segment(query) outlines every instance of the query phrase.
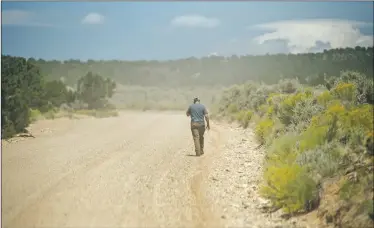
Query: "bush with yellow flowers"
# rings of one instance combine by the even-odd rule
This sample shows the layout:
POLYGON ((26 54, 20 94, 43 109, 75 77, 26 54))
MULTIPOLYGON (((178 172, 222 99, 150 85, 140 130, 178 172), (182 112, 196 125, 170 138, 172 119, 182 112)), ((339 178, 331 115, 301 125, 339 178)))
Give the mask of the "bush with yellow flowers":
MULTIPOLYGON (((274 87, 261 84, 249 83, 242 86, 235 86, 225 93, 219 110, 227 116, 231 117, 237 121, 246 129, 251 121, 256 124, 254 131, 256 136, 266 149, 266 168, 264 172, 264 182, 260 192, 265 197, 271 200, 274 206, 283 208, 288 213, 300 212, 310 210, 310 206, 318 197, 317 185, 329 177, 343 175, 348 167, 363 163, 374 155, 374 124, 373 107, 374 100, 373 83, 362 75, 356 72, 342 73, 341 77, 333 78, 328 82, 328 88, 303 87, 295 82, 283 81, 274 87)), ((360 178, 366 175, 360 174, 360 178)))
POLYGON ((346 109, 341 103, 336 103, 329 106, 326 111, 312 118, 309 127, 301 134, 301 138, 299 146, 300 151, 304 152, 304 151, 313 149, 318 146, 331 141, 335 138, 341 121, 345 118, 346 109))
POLYGON ((317 103, 325 107, 329 104, 328 103, 332 101, 333 100, 333 96, 330 91, 325 91, 323 92, 317 96, 317 103))
POLYGON ((356 90, 357 88, 355 84, 351 83, 339 82, 331 91, 331 92, 335 98, 345 101, 354 102, 356 101, 357 91, 356 90))
POLYGON ((318 199, 318 192, 317 185, 313 179, 309 177, 304 168, 296 164, 280 164, 276 166, 268 166, 264 174, 265 183, 263 185, 260 190, 261 195, 271 200, 274 206, 282 208, 286 213, 304 212, 309 210, 312 203, 318 199))
POLYGON ((256 125, 255 129, 255 133, 258 139, 261 143, 264 143, 266 139, 270 134, 274 125, 274 121, 273 120, 268 118, 264 118, 256 125))
POLYGON ((278 117, 283 124, 288 125, 292 123, 294 115, 294 109, 297 104, 297 103, 302 102, 312 97, 312 94, 304 92, 298 92, 300 93, 293 94, 288 96, 281 102, 278 113, 278 117))

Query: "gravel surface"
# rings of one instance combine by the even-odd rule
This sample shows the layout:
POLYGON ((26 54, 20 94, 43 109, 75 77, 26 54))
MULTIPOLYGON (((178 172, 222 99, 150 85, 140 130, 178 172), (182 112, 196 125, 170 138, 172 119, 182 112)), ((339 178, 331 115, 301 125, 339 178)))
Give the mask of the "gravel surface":
POLYGON ((283 221, 277 214, 270 215, 262 213, 260 208, 268 203, 257 195, 264 154, 258 147, 251 132, 226 124, 212 123, 212 129, 206 133, 206 146, 205 155, 201 157, 194 157, 192 136, 189 127, 189 120, 183 113, 163 112, 122 112, 119 117, 99 119, 95 118, 43 120, 32 125, 29 130, 34 137, 17 138, 7 141, 2 140, 2 219, 3 227, 173 227, 293 227, 301 222, 294 220, 283 221))

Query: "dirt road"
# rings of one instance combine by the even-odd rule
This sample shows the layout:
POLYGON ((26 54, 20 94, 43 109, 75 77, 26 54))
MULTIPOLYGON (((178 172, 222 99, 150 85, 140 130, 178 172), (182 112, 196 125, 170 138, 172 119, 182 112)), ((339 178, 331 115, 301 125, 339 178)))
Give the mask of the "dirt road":
MULTIPOLYGON (((244 222, 249 213, 254 218, 271 220, 255 211, 258 202, 253 201, 247 212, 243 208, 235 209, 232 205, 233 197, 249 198, 241 195, 252 186, 244 186, 241 193, 229 186, 236 183, 235 175, 228 174, 224 167, 231 167, 232 171, 239 169, 227 155, 238 143, 231 140, 242 140, 242 131, 225 125, 212 124, 212 130, 206 134, 206 154, 202 157, 195 157, 189 125, 189 119, 182 113, 126 112, 117 117, 101 119, 88 118, 76 120, 72 119, 43 120, 30 127, 35 138, 27 138, 11 143, 3 142, 2 153, 2 213, 3 227, 185 227, 220 227, 249 225, 244 222), (241 215, 234 210, 245 212, 241 215)), ((242 174, 247 169, 258 174, 250 174, 256 186, 262 157, 250 155, 253 167, 246 165, 241 168, 242 174)), ((238 161, 243 159, 235 155, 238 161)), ((272 227, 265 225, 256 227, 272 227)))

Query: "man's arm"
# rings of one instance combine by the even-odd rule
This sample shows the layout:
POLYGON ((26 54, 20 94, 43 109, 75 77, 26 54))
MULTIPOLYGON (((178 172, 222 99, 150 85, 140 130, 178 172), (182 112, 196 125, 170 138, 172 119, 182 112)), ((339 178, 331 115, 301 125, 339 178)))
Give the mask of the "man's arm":
POLYGON ((206 107, 204 110, 204 116, 207 123, 207 128, 209 131, 210 127, 210 124, 209 117, 206 107))
POLYGON ((189 107, 186 112, 186 115, 189 116, 190 116, 190 107, 189 107))

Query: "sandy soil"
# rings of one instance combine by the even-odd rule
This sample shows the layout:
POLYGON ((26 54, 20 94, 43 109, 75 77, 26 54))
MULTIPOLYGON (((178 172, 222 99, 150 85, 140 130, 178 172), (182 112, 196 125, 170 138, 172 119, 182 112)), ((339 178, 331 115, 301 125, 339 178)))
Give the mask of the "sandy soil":
POLYGON ((290 220, 286 222, 275 216, 270 216, 260 212, 260 208, 266 202, 257 195, 258 184, 261 176, 263 152, 259 150, 251 132, 225 124, 212 123, 212 129, 206 133, 206 148, 204 157, 194 157, 192 136, 189 127, 189 120, 183 113, 163 112, 122 112, 119 117, 96 119, 92 118, 45 120, 33 124, 29 129, 36 138, 16 138, 8 142, 2 141, 2 217, 3 227, 165 227, 291 227, 302 223, 290 220))

